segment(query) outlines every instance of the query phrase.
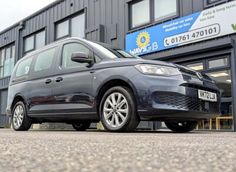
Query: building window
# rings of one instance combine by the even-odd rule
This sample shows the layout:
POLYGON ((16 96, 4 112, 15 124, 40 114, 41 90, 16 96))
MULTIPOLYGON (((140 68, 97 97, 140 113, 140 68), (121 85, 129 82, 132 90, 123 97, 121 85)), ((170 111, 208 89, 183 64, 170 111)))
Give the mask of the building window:
POLYGON ((76 17, 72 18, 71 23, 71 36, 73 37, 77 37, 84 38, 85 36, 85 14, 82 14, 76 17))
POLYGON ((131 2, 130 5, 129 9, 130 11, 130 19, 131 23, 130 26, 131 28, 135 28, 149 23, 151 22, 155 23, 154 22, 175 17, 178 15, 178 0, 141 0, 143 1, 138 0, 140 1, 135 1, 135 3, 131 2))
POLYGON ((78 16, 72 17, 68 19, 67 20, 60 23, 56 24, 56 39, 60 39, 66 37, 72 36, 75 37, 84 38, 85 36, 85 13, 79 15, 78 16))
POLYGON ((213 79, 220 91, 221 97, 221 102, 220 111, 222 115, 222 116, 227 117, 230 119, 227 121, 223 121, 220 123, 221 129, 226 129, 231 130, 233 126, 232 121, 234 114, 233 113, 232 92, 232 77, 230 69, 230 64, 229 57, 227 56, 223 56, 219 57, 206 59, 202 59, 204 60, 194 62, 190 64, 182 64, 193 69, 198 70, 199 70, 210 77, 212 79, 213 79))
POLYGON ((231 90, 231 72, 228 70, 221 70, 219 71, 207 73, 216 83, 221 92, 222 99, 223 98, 228 97, 232 97, 231 90))
POLYGON ((47 50, 39 54, 36 60, 34 70, 35 72, 39 72, 41 71, 50 69, 50 68, 52 65, 56 50, 56 48, 52 48, 52 49, 47 50))
POLYGON ((13 70, 15 61, 15 45, 11 45, 4 48, 0 49, 0 78, 6 77, 10 76, 13 70))
POLYGON ((31 36, 25 39, 25 52, 26 52, 30 51, 34 49, 34 36, 31 36))
MULTIPOLYGON (((224 69, 222 70, 218 70, 211 72, 207 73, 215 82, 220 91, 221 95, 221 115, 225 117, 231 117, 232 120, 234 115, 233 109, 232 98, 232 81, 231 74, 230 70, 224 69)), ((221 129, 228 130, 232 130, 233 126, 233 124, 231 120, 227 121, 225 121, 220 123, 221 129)))
POLYGON ((45 39, 46 34, 45 31, 44 31, 37 33, 35 36, 35 49, 38 49, 44 46, 45 46, 46 42, 46 37, 45 39))
POLYGON ((154 7, 154 12, 155 20, 161 20, 165 18, 170 18, 168 17, 176 16, 177 14, 177 1, 175 0, 155 0, 154 3, 155 4, 154 7))
POLYGON ((207 3, 210 4, 215 3, 220 1, 222 0, 207 0, 207 3))
POLYGON ((0 78, 4 77, 3 76, 4 63, 5 57, 5 52, 6 51, 2 50, 0 52, 0 78))
POLYGON ((144 0, 133 4, 131 4, 131 16, 132 24, 132 28, 137 27, 150 22, 150 1, 148 0, 144 0))
POLYGON ((56 27, 56 32, 57 36, 56 34, 57 39, 64 37, 69 36, 69 21, 68 20, 61 23, 59 23, 56 27))
POLYGON ((202 62, 198 62, 200 63, 197 63, 186 65, 187 67, 196 71, 200 71, 204 70, 204 66, 202 62))
POLYGON ((221 59, 211 60, 209 62, 209 69, 217 68, 222 67, 227 67, 228 65, 228 58, 219 58, 221 59))
POLYGON ((42 32, 39 32, 25 38, 24 43, 24 52, 25 54, 29 52, 40 48, 44 46, 45 46, 46 42, 46 32, 44 31, 40 31, 42 32))
POLYGON ((220 4, 224 3, 225 2, 232 1, 230 0, 204 0, 204 7, 207 8, 220 4))

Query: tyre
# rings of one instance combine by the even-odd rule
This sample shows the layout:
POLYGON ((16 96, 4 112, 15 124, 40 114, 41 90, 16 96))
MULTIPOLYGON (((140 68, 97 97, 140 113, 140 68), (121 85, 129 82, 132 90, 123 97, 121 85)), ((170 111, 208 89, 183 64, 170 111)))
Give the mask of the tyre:
POLYGON ((14 105, 12 117, 12 125, 14 130, 17 131, 26 131, 30 129, 31 125, 32 125, 31 120, 28 116, 27 113, 27 109, 24 103, 20 101, 21 102, 18 102, 14 105))
POLYGON ((167 127, 168 128, 174 132, 182 133, 189 132, 195 129, 197 125, 197 122, 195 121, 187 121, 183 122, 165 122, 165 123, 167 127))
POLYGON ((91 124, 90 122, 79 122, 77 123, 72 124, 72 127, 77 131, 85 131, 87 128, 88 130, 91 124))
POLYGON ((131 131, 135 130, 139 123, 139 118, 137 115, 137 110, 134 96, 132 92, 129 88, 118 86, 110 89, 105 93, 101 101, 99 111, 101 121, 105 129, 112 132, 124 132, 131 131))

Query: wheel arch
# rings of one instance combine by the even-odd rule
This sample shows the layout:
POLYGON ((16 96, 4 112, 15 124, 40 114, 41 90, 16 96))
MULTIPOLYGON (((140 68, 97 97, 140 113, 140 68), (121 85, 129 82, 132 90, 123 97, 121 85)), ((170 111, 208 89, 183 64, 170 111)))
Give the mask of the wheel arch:
POLYGON ((24 97, 25 96, 20 95, 22 94, 17 94, 14 98, 11 105, 11 110, 12 112, 14 107, 17 102, 22 101, 26 106, 26 101, 24 97))
POLYGON ((137 91, 133 84, 127 79, 121 78, 115 78, 108 80, 101 85, 98 90, 96 96, 96 108, 98 112, 99 110, 99 106, 103 96, 107 90, 113 87, 117 86, 121 86, 129 88, 132 92, 134 96, 136 105, 137 103, 137 91))

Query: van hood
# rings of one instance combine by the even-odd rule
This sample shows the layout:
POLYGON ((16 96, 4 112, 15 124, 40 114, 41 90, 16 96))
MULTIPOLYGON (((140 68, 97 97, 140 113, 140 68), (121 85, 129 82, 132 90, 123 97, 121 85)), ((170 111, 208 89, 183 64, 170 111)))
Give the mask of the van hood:
POLYGON ((118 59, 107 60, 100 63, 100 65, 104 65, 106 66, 108 65, 110 67, 127 66, 133 66, 139 64, 149 64, 165 66, 174 67, 178 67, 175 64, 171 63, 169 63, 157 60, 147 60, 143 59, 139 58, 141 59, 129 58, 116 58, 118 59))

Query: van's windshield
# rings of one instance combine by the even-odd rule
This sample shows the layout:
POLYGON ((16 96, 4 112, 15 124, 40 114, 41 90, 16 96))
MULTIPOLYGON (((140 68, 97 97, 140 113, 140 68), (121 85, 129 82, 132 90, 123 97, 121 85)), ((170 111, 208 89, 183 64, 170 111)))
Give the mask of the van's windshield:
POLYGON ((135 55, 132 55, 132 54, 120 49, 109 49, 108 47, 108 51, 109 50, 113 53, 119 58, 141 58, 135 55))
POLYGON ((141 58, 137 56, 129 53, 123 50, 114 48, 109 46, 109 45, 107 46, 96 43, 89 41, 85 40, 89 43, 103 53, 107 55, 107 57, 112 58, 110 59, 121 58, 141 58))

